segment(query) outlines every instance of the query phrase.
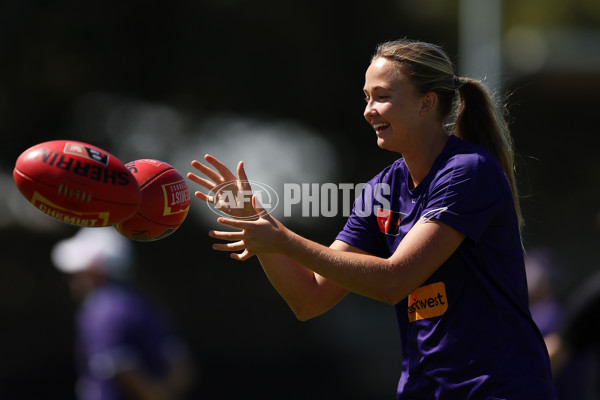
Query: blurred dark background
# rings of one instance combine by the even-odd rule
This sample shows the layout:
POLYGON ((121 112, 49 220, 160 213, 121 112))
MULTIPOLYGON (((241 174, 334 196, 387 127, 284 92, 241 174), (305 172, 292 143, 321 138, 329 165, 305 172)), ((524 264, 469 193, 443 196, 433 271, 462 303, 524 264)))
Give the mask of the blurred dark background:
MULTIPOLYGON (((2 242, 0 276, 0 399, 73 399, 73 315, 75 307, 63 277, 50 264, 48 254, 55 241, 73 234, 76 228, 50 220, 26 202, 11 179, 17 155, 38 142, 57 139, 82 140, 104 148, 125 162, 139 158, 157 158, 171 163, 185 175, 191 160, 210 153, 232 164, 244 158, 250 178, 277 186, 284 182, 364 182, 398 156, 378 149, 370 128, 363 120, 363 75, 377 42, 405 37, 439 43, 457 63, 466 53, 463 25, 486 20, 499 22, 499 62, 488 82, 508 98, 517 153, 517 171, 525 219, 525 248, 551 247, 561 266, 553 285, 559 298, 565 298, 599 266, 600 204, 597 110, 600 106, 600 5, 596 0, 501 1, 500 14, 467 14, 468 1, 399 1, 383 0, 332 2, 259 0, 155 1, 78 1, 6 0, 0 3, 0 128, 4 142, 0 148, 0 235, 2 242)), ((136 243, 139 261, 136 278, 140 287, 168 307, 188 341, 202 373, 190 398, 335 399, 393 399, 401 365, 393 308, 351 294, 329 313, 309 322, 299 323, 268 283, 255 259, 241 264, 211 250, 206 232, 214 226, 214 216, 195 198, 185 225, 170 237, 154 243, 136 243)), ((328 245, 344 224, 343 216, 332 218, 282 218, 291 228, 328 245)))

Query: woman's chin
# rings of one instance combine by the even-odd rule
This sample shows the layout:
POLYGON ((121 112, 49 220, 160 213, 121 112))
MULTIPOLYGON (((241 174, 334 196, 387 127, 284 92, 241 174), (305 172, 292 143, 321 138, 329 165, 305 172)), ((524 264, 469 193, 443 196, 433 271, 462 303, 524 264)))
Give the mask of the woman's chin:
POLYGON ((379 137, 378 136, 377 143, 378 147, 384 150, 392 151, 393 152, 400 153, 400 151, 389 142, 379 137))
POLYGON ((380 137, 377 138, 377 143, 378 147, 382 149, 389 150, 388 145, 389 147, 389 142, 384 139, 383 139, 380 137))

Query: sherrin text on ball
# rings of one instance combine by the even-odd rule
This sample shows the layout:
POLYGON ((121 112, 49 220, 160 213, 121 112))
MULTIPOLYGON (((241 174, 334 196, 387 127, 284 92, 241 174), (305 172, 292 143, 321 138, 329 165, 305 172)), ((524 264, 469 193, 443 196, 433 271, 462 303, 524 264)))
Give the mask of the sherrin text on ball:
POLYGON ((32 205, 45 214, 66 224, 88 227, 95 227, 112 225, 134 215, 139 206, 141 191, 137 181, 121 161, 103 149, 86 143, 69 140, 54 140, 35 145, 23 152, 17 159, 13 173, 14 181, 21 192, 32 205))

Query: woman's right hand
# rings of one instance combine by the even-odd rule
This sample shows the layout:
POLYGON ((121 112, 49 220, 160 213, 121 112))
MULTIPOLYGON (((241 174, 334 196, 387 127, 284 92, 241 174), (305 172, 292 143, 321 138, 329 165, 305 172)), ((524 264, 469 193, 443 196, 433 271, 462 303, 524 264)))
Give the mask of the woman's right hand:
POLYGON ((209 190, 208 195, 198 190, 194 193, 197 198, 206 202, 211 203, 221 211, 234 218, 240 219, 253 220, 258 219, 256 212, 252 205, 252 189, 245 172, 243 161, 239 162, 237 168, 237 177, 222 163, 214 157, 208 154, 203 158, 216 169, 216 171, 196 160, 191 161, 192 166, 209 179, 206 179, 191 172, 187 174, 187 178, 209 190))

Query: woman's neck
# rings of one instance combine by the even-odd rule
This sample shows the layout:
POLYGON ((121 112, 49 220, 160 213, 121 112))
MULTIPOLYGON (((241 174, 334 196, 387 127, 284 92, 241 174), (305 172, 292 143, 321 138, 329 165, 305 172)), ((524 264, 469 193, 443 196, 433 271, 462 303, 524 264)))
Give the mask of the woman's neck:
POLYGON ((440 127, 441 129, 430 135, 423 135, 418 146, 412 151, 406 153, 402 153, 403 158, 412 179, 413 188, 417 187, 426 177, 431 169, 436 159, 442 151, 447 142, 449 137, 444 128, 440 127))

